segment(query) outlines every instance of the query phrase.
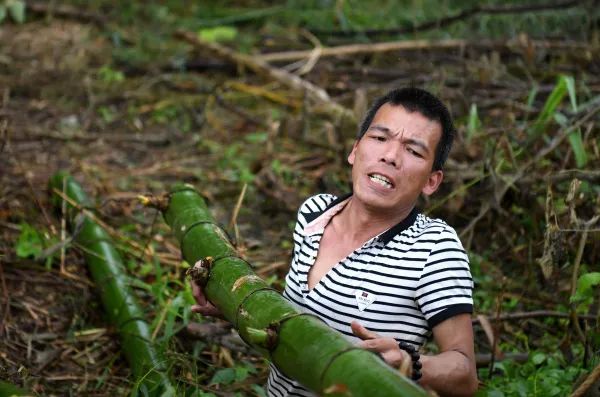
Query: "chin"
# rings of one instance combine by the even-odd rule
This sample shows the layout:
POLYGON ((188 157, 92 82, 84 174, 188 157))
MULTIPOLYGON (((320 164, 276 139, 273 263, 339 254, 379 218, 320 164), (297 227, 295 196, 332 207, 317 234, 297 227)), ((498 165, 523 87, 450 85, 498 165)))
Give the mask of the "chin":
POLYGON ((369 191, 366 189, 364 189, 368 191, 361 191, 359 188, 354 194, 359 201, 366 207, 372 209, 377 209, 389 211, 397 206, 391 196, 385 196, 378 193, 374 191, 369 191))

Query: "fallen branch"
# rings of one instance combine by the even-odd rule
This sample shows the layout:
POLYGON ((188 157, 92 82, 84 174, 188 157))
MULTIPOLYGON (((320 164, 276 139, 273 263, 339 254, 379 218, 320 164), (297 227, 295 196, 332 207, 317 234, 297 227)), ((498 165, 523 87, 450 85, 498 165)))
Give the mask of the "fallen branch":
POLYGON ((567 181, 574 179, 583 180, 592 183, 600 183, 600 171, 596 170, 591 170, 569 169, 567 170, 562 170, 545 175, 535 174, 524 176, 518 182, 518 186, 528 186, 541 180, 547 183, 557 183, 567 181))
MULTIPOLYGON (((523 363, 527 361, 529 357, 529 353, 503 353, 498 356, 494 356, 494 360, 495 362, 508 360, 512 360, 519 363, 523 363)), ((475 361, 476 359, 476 366, 479 368, 488 367, 492 360, 492 354, 488 353, 484 353, 482 354, 476 354, 475 361)))
POLYGON ((174 395, 174 390, 166 374, 165 360, 152 342, 150 329, 144 318, 144 313, 131 289, 121 257, 114 246, 109 234, 88 215, 82 212, 70 202, 73 201, 85 206, 89 201, 82 189, 67 173, 60 172, 51 177, 50 184, 53 204, 59 209, 65 198, 55 192, 65 189, 64 196, 69 198, 67 214, 71 227, 77 230, 74 240, 83 250, 85 259, 94 280, 99 287, 100 295, 110 322, 118 328, 121 339, 121 345, 135 377, 138 381, 140 389, 144 389, 152 395, 174 395))
MULTIPOLYGON (((458 39, 428 40, 420 39, 422 40, 407 40, 365 44, 355 44, 332 47, 321 47, 319 54, 320 58, 326 57, 354 55, 364 53, 377 53, 395 51, 435 50, 446 49, 462 49, 475 47, 480 48, 518 48, 523 46, 523 43, 515 41, 481 40, 473 41, 458 39)), ((301 59, 310 58, 314 50, 300 50, 293 51, 269 53, 256 56, 255 58, 265 62, 272 62, 295 61, 301 59)), ((583 48, 588 48, 589 44, 566 42, 558 42, 538 40, 527 41, 527 45, 531 45, 534 48, 541 48, 545 49, 552 48, 564 49, 583 48)))
POLYGON ((281 69, 274 68, 259 58, 248 55, 235 52, 230 49, 215 43, 206 42, 200 39, 194 33, 183 31, 178 31, 174 36, 187 42, 200 50, 206 51, 224 60, 245 68, 265 78, 279 82, 292 89, 304 93, 310 99, 318 103, 320 111, 342 121, 346 120, 355 125, 356 119, 352 111, 342 106, 331 100, 325 90, 299 77, 281 69))
MULTIPOLYGON (((588 390, 589 389, 600 380, 600 363, 594 369, 588 376, 584 382, 572 393, 570 397, 583 397, 588 390)), ((594 394, 589 394, 592 395, 594 394)))
POLYGON ((75 141, 86 142, 95 142, 99 141, 110 142, 124 142, 146 144, 156 146, 165 146, 175 141, 181 137, 164 134, 139 134, 135 133, 131 134, 113 133, 88 134, 84 133, 62 134, 58 132, 48 132, 46 133, 37 133, 12 138, 12 142, 25 142, 37 140, 44 140, 46 139, 69 142, 75 141))
POLYGON ((266 356, 285 374, 321 396, 332 390, 344 390, 353 397, 368 396, 382 396, 425 397, 426 393, 418 386, 389 366, 372 352, 354 346, 344 336, 328 327, 324 322, 311 314, 299 312, 294 305, 284 298, 256 275, 248 262, 240 258, 220 227, 215 224, 201 196, 189 184, 175 188, 167 197, 142 197, 143 203, 160 209, 180 244, 184 259, 189 263, 196 263, 191 273, 194 281, 204 286, 205 295, 221 312, 224 318, 231 322, 244 341, 266 356))
POLYGON ((87 23, 92 23, 96 25, 100 28, 104 28, 108 20, 103 16, 99 14, 81 10, 72 6, 61 4, 55 4, 55 2, 36 2, 28 0, 26 4, 27 6, 27 11, 33 14, 37 14, 43 16, 54 16, 66 19, 71 19, 87 23))
MULTIPOLYGON (((561 312, 555 311, 541 310, 537 310, 537 311, 502 314, 496 318, 490 318, 491 321, 503 321, 517 319, 543 318, 551 317, 562 318, 570 318, 570 313, 561 312)), ((587 320, 595 320, 597 316, 591 315, 586 315, 582 314, 578 317, 587 320)), ((477 316, 471 320, 473 324, 479 324, 480 320, 477 316)))

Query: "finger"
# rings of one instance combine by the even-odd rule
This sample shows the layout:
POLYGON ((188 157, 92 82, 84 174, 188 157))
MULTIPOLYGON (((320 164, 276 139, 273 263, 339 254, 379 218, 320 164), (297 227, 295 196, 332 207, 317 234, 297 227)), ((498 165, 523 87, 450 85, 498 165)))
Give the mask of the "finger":
POLYGON ((363 340, 366 340, 378 338, 379 336, 377 333, 370 331, 361 324, 356 321, 352 321, 351 326, 352 331, 355 335, 363 340))
POLYGON ((384 347, 380 344, 378 339, 368 339, 370 340, 366 340, 360 341, 357 345, 360 347, 370 351, 384 351, 384 347))
POLYGON ((192 294, 196 301, 199 305, 205 305, 208 303, 206 298, 203 292, 201 287, 193 280, 191 282, 192 290, 192 294))
POLYGON ((220 311, 218 309, 211 305, 194 305, 190 308, 192 312, 201 314, 205 316, 208 316, 217 317, 221 315, 220 311))

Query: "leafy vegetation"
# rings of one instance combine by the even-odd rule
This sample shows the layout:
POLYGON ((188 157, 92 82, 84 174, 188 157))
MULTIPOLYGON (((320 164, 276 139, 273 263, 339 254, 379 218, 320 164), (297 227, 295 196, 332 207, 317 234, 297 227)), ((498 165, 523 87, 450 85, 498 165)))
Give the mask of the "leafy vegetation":
MULTIPOLYGON (((547 353, 534 351, 526 363, 517 363, 510 361, 501 362, 496 364, 495 368, 502 376, 493 377, 486 385, 486 391, 481 391, 478 395, 493 397, 507 397, 562 396, 569 395, 573 385, 584 372, 582 368, 571 366, 564 358, 561 353, 547 353)), ((489 371, 481 370, 480 376, 487 377, 489 371)))

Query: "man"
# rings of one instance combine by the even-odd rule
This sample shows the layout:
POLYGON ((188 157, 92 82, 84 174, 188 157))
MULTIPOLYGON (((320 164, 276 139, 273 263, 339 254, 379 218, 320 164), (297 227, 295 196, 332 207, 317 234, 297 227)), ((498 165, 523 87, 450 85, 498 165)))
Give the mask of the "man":
MULTIPOLYGON (((443 395, 471 396, 477 388, 471 320, 472 304, 472 282, 466 254, 454 230, 441 220, 431 219, 419 213, 415 206, 420 195, 431 195, 437 190, 443 179, 442 167, 451 148, 454 132, 451 118, 445 106, 435 97, 424 90, 409 88, 392 91, 375 102, 366 116, 348 159, 352 169, 352 194, 340 197, 324 194, 313 196, 301 205, 294 233, 294 252, 283 295, 302 310, 316 314, 331 326, 366 349, 378 352, 387 363, 395 367, 411 367, 423 376, 417 382, 443 395), (410 350, 423 345, 431 333, 439 349, 439 354, 417 358, 410 350)), ((312 394, 272 366, 268 382, 269 396, 299 395, 308 397, 312 394)), ((195 288, 199 306, 194 306, 193 311, 210 314, 212 309, 195 288)))

